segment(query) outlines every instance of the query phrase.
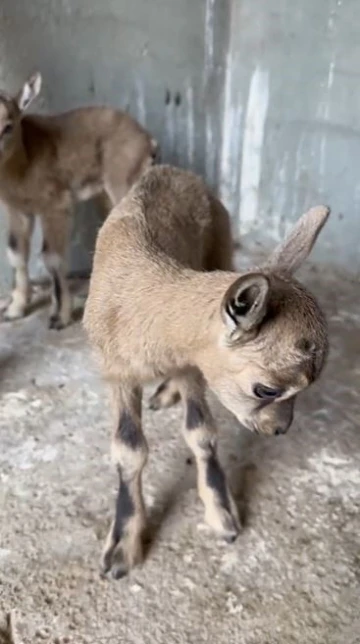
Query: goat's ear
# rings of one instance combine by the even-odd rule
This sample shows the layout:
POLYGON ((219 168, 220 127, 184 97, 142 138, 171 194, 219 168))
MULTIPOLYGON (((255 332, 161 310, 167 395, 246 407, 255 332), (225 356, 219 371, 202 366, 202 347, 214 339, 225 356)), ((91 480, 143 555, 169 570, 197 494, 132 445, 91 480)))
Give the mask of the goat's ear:
POLYGON ((266 313, 270 289, 270 284, 268 279, 263 273, 251 273, 240 277, 229 287, 223 299, 221 310, 222 316, 230 335, 230 339, 237 339, 243 333, 252 331, 258 327, 262 321, 266 313))
POLYGON ((30 77, 25 83, 20 91, 17 96, 17 104, 21 112, 25 111, 39 94, 41 89, 42 79, 41 75, 38 71, 30 77))
POLYGON ((330 208, 326 206, 318 206, 312 208, 301 217, 295 225, 287 238, 271 255, 267 264, 276 270, 285 271, 292 274, 298 270, 311 251, 318 237, 330 214, 330 208))

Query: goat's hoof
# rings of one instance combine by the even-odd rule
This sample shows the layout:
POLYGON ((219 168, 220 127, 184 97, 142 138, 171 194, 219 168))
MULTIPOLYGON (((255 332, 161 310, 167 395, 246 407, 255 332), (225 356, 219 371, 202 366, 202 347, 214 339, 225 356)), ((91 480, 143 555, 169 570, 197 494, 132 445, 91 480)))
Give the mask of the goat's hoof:
POLYGON ((239 532, 240 531, 235 531, 232 533, 230 533, 224 536, 224 540, 227 544, 231 544, 234 543, 238 536, 239 532))
POLYGON ((234 543, 238 536, 241 530, 240 524, 238 519, 233 517, 229 515, 226 521, 221 535, 224 541, 228 544, 234 543))
POLYGON ((100 576, 104 579, 108 579, 110 574, 113 579, 118 580, 126 576, 129 572, 124 562, 118 561, 105 566, 102 562, 100 565, 100 576))
POLYGON ((240 526, 237 520, 229 515, 219 535, 227 544, 231 544, 235 542, 240 532, 240 526))
POLYGON ((215 531, 218 537, 227 543, 230 544, 234 542, 238 536, 241 530, 241 524, 235 512, 231 514, 226 508, 219 508, 217 515, 210 515, 209 517, 205 517, 207 522, 215 531))
POLYGON ((226 543, 230 544, 234 542, 238 536, 241 530, 241 522, 238 515, 236 507, 235 506, 232 510, 231 514, 227 512, 226 513, 225 521, 223 523, 223 537, 226 543))
POLYGON ((118 550, 114 553, 110 553, 104 555, 100 564, 100 574, 102 578, 107 578, 110 574, 113 579, 118 580, 126 576, 130 572, 123 558, 120 550, 118 550))
POLYGON ((116 545, 111 545, 103 554, 100 563, 100 573, 103 578, 107 578, 110 574, 113 579, 118 580, 127 575, 129 571, 128 567, 125 560, 123 549, 120 542, 116 545))
POLYGON ((113 579, 118 580, 126 576, 129 572, 124 562, 119 562, 112 565, 111 572, 113 579))
POLYGON ((23 318, 25 316, 21 315, 10 315, 5 312, 3 315, 3 320, 6 322, 10 322, 19 320, 23 318))
POLYGON ((3 318, 4 320, 9 322, 14 321, 21 319, 25 316, 25 310, 21 309, 21 310, 13 308, 11 305, 4 311, 3 318))
POLYGON ((117 580, 127 575, 133 567, 139 564, 143 561, 143 550, 142 537, 130 543, 126 540, 121 540, 116 544, 112 542, 104 551, 100 563, 101 573, 103 577, 111 576, 112 578, 117 580))
POLYGON ((62 330, 66 325, 61 319, 58 315, 52 315, 49 319, 49 329, 60 330, 62 330))

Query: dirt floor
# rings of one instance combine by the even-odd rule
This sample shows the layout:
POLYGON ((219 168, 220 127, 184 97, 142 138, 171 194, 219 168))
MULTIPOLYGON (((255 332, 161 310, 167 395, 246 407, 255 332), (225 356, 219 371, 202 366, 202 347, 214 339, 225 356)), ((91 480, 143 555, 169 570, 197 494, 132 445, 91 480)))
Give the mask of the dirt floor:
POLYGON ((155 413, 145 410, 145 428, 152 454, 144 478, 145 495, 152 528, 152 542, 144 565, 119 582, 100 579, 97 563, 113 509, 117 480, 109 459, 107 396, 96 372, 79 322, 61 333, 46 329, 46 310, 39 310, 20 322, 0 325, 0 614, 14 610, 20 642, 143 644, 353 644, 360 643, 360 302, 358 284, 309 272, 306 278, 326 308, 331 328, 331 351, 328 366, 320 382, 300 397, 294 426, 286 437, 260 438, 240 428, 234 419, 214 402, 221 434, 221 451, 246 519, 243 534, 230 546, 218 541, 203 523, 201 504, 196 495, 194 466, 187 463, 188 452, 179 431, 181 415, 179 408, 155 413))

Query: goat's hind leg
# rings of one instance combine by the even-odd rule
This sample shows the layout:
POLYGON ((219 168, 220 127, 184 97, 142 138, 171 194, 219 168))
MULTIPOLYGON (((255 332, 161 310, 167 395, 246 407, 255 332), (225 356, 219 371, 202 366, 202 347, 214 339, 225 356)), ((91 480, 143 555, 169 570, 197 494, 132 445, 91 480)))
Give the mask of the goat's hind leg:
POLYGON ((22 214, 15 211, 9 211, 9 228, 7 252, 9 263, 13 269, 14 277, 14 284, 10 303, 5 312, 5 319, 11 320, 23 317, 30 300, 31 290, 28 269, 28 264, 30 248, 30 242, 33 229, 34 217, 32 214, 22 214))
POLYGON ((111 572, 113 576, 118 579, 126 574, 136 564, 141 562, 143 556, 142 537, 146 522, 141 479, 142 471, 147 461, 148 449, 146 441, 141 428, 141 389, 128 385, 111 383, 115 425, 112 441, 112 454, 117 466, 119 477, 119 486, 116 504, 115 517, 110 529, 105 545, 102 557, 101 565, 103 573, 111 572))
POLYGON ((180 401, 181 397, 179 389, 179 384, 177 378, 170 378, 163 381, 157 388, 154 393, 149 400, 149 408, 155 411, 161 409, 170 407, 174 405, 180 401))
POLYGON ((65 258, 68 240, 68 234, 70 223, 70 211, 67 209, 53 212, 50 217, 42 218, 43 238, 42 256, 46 267, 52 279, 52 300, 49 323, 49 328, 60 330, 69 324, 71 317, 71 298, 68 284, 66 278, 65 263, 65 258))

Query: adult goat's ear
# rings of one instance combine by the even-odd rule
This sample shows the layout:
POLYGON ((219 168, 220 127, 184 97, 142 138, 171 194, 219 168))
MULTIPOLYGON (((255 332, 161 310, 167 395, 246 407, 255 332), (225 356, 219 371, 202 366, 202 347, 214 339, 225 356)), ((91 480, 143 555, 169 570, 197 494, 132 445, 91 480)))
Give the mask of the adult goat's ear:
POLYGON ((40 93, 42 82, 42 78, 40 73, 36 72, 26 81, 16 97, 16 101, 20 111, 21 112, 25 111, 40 93))
POLYGON ((310 253, 318 237, 330 214, 330 208, 326 206, 317 206, 312 208, 299 219, 284 242, 278 246, 268 259, 267 266, 276 270, 283 271, 293 274, 298 270, 310 253))

